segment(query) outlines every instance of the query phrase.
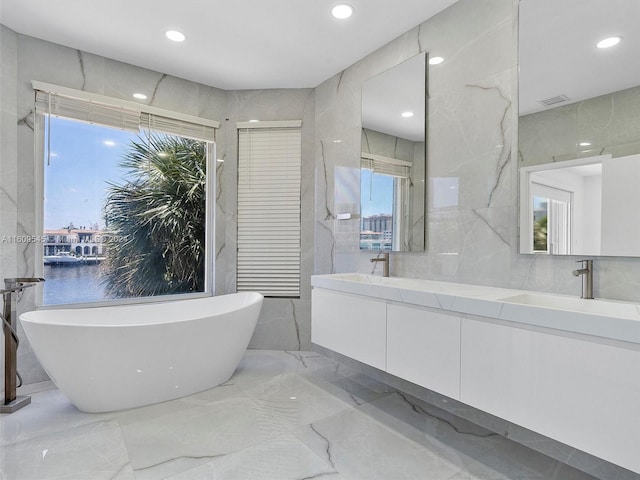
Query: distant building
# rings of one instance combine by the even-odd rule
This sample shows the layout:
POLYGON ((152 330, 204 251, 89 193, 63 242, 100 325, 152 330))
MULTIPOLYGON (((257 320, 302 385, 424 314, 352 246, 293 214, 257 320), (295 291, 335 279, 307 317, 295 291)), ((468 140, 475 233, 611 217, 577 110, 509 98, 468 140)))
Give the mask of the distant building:
POLYGON ((360 248, 364 250, 392 250, 393 228, 393 219, 392 215, 386 214, 382 214, 361 218, 360 248))
POLYGON ((389 214, 381 214, 362 218, 361 230, 366 231, 382 232, 387 231, 392 231, 393 227, 393 216, 389 214))
POLYGON ((106 250, 103 242, 104 230, 73 228, 71 229, 45 230, 44 233, 45 240, 44 247, 44 255, 54 255, 60 252, 68 252, 80 256, 103 256, 106 250))

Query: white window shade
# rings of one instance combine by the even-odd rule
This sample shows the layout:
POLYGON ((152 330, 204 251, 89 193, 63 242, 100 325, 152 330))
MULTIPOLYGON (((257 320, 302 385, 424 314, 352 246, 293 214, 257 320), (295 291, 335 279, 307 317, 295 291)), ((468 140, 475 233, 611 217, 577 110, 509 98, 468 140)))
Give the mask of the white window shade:
POLYGON ((182 137, 211 142, 215 142, 215 127, 199 123, 143 112, 141 115, 141 127, 147 130, 160 132, 171 135, 177 135, 182 137))
POLYGON ((239 143, 238 186, 238 236, 237 291, 256 291, 270 297, 300 297, 300 229, 301 131, 299 127, 289 128, 260 128, 242 128, 238 132, 239 143))
POLYGON ((389 175, 397 177, 406 178, 410 177, 410 171, 411 163, 403 160, 361 152, 361 168, 371 170, 375 173, 389 175))
POLYGON ((149 130, 215 143, 215 130, 220 126, 219 122, 179 112, 175 112, 152 106, 73 89, 41 82, 33 80, 32 84, 36 94, 36 112, 41 114, 57 116, 137 132, 141 130, 149 130))
POLYGON ((36 112, 61 117, 68 118, 89 123, 107 126, 135 132, 139 131, 141 111, 121 106, 111 105, 92 100, 82 99, 50 92, 36 90, 36 112))

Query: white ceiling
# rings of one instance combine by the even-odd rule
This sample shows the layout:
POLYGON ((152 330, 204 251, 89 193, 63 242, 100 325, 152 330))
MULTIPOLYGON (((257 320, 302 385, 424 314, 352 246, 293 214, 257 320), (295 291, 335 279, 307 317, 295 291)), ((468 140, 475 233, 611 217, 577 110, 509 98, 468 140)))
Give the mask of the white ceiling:
POLYGON ((335 0, 112 0, 105 1, 67 0, 0 0, 0 23, 19 33, 223 89, 303 88, 316 86, 375 50, 454 3, 458 0, 347 0, 356 10, 350 19, 339 21, 330 16, 330 8, 339 2, 335 0), (187 41, 178 44, 168 41, 163 33, 170 28, 186 33, 187 41))
POLYGON ((543 110, 640 85, 640 0, 520 0, 519 21, 519 107, 521 115, 543 110), (600 39, 621 34, 624 38, 618 46, 602 50, 596 48, 596 44, 600 39), (549 107, 539 104, 540 100, 562 95, 569 97, 569 101, 549 107))
POLYGON ((422 53, 364 82, 362 86, 362 127, 377 131, 416 142, 425 141, 425 107, 426 55, 422 53), (411 111, 414 115, 409 118, 402 118, 401 113, 411 111))

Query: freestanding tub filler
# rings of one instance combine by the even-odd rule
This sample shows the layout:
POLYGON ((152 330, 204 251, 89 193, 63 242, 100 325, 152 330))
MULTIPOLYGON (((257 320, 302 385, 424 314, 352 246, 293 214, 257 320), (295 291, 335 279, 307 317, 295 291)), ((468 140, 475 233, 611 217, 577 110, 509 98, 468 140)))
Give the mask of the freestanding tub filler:
POLYGON ((244 292, 214 297, 132 305, 71 309, 56 309, 32 311, 20 315, 22 325, 37 357, 53 383, 83 412, 106 412, 148 405, 178 398, 212 388, 225 382, 231 377, 246 349, 255 328, 264 297, 258 293, 244 292))

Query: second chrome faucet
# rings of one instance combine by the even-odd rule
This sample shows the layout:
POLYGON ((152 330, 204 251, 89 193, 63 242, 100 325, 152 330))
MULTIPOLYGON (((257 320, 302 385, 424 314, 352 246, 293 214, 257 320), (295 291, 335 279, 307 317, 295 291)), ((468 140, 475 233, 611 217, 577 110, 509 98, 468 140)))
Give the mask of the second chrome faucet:
POLYGON ((581 268, 577 269, 572 272, 574 276, 582 276, 582 293, 581 298, 586 299, 593 299, 593 260, 579 260, 578 263, 581 263, 581 268))

